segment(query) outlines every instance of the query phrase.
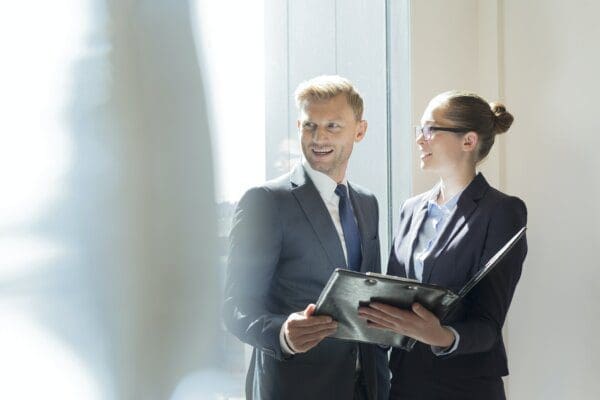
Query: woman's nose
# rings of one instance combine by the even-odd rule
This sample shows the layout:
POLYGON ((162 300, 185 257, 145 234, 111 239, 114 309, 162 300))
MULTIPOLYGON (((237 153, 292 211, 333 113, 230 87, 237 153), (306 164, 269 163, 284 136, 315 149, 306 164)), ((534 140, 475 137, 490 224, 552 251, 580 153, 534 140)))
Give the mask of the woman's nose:
POLYGON ((420 145, 424 143, 425 142, 424 135, 422 132, 418 132, 420 133, 415 137, 415 142, 420 145))

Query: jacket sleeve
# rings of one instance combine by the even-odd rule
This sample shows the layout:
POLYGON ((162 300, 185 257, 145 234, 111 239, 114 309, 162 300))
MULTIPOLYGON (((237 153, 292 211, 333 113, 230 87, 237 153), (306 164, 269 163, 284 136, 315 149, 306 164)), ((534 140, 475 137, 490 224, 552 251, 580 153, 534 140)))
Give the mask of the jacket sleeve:
MULTIPOLYGON (((460 335, 459 347, 447 357, 463 354, 483 352, 490 350, 501 337, 501 330, 522 270, 522 265, 527 252, 527 243, 524 236, 492 271, 468 294, 465 300, 465 318, 450 324, 460 335)), ((524 203, 516 197, 509 197, 502 200, 495 208, 488 226, 481 260, 485 263, 522 227, 527 224, 527 211, 524 203)))
POLYGON ((280 360, 284 358, 279 341, 280 329, 288 316, 272 313, 267 309, 269 288, 278 265, 282 243, 282 229, 278 206, 273 193, 265 188, 255 188, 249 190, 238 203, 233 219, 230 236, 223 308, 223 320, 228 330, 242 341, 280 360))

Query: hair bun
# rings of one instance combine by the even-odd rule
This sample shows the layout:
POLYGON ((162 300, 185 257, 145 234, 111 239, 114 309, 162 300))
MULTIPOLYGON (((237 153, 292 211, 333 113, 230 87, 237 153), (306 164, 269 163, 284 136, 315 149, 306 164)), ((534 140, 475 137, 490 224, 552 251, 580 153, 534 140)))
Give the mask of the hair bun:
POLYGON ((514 117, 508 112, 503 104, 498 102, 489 103, 491 110, 494 115, 494 122, 492 130, 494 134, 500 134, 506 132, 510 127, 514 121, 514 117))

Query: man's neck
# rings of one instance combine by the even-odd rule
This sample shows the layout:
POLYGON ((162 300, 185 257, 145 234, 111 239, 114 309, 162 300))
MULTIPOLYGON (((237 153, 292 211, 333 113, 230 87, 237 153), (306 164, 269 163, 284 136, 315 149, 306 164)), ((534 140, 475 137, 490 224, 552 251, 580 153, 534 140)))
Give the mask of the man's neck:
POLYGON ((305 168, 308 168, 315 173, 321 174, 326 176, 337 184, 347 184, 346 173, 346 167, 341 168, 337 171, 333 171, 329 173, 322 172, 315 169, 310 166, 310 163, 303 157, 302 163, 305 168))

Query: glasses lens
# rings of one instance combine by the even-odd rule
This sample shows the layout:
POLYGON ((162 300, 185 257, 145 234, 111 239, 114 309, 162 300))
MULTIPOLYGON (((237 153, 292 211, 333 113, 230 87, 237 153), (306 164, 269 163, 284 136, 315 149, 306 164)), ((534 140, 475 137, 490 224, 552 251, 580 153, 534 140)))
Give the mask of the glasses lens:
POLYGON ((423 136, 425 140, 429 141, 430 140, 432 135, 432 131, 430 126, 425 126, 423 127, 422 128, 423 136))
POLYGON ((431 139, 432 133, 432 131, 430 126, 415 126, 415 130, 414 131, 416 140, 417 139, 422 135, 423 135, 423 139, 427 141, 431 139))
POLYGON ((424 127, 419 126, 415 126, 414 129, 415 139, 418 139, 422 134, 424 138, 426 140, 428 140, 428 135, 429 131, 424 127))

